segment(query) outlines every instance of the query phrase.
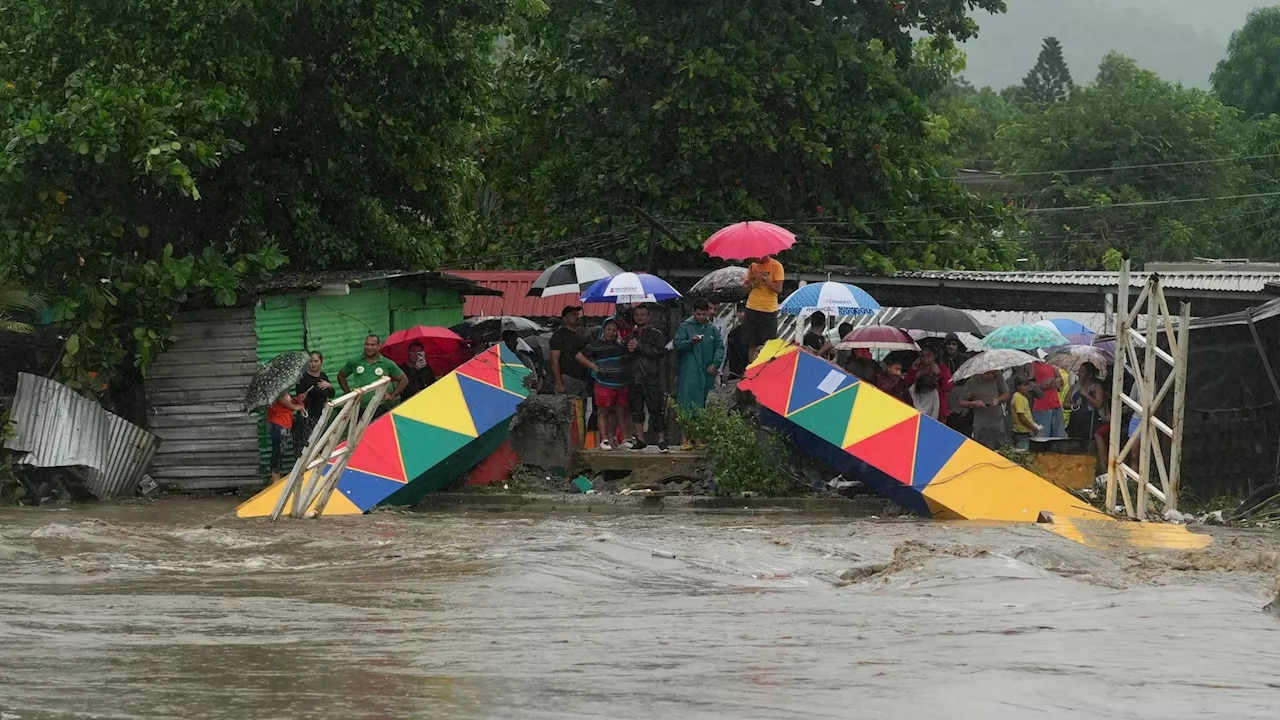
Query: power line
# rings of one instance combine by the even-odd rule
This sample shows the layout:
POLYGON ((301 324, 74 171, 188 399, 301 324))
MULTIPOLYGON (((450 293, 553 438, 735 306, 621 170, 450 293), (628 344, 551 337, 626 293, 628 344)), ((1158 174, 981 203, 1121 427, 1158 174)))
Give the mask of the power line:
POLYGON ((1049 175, 1144 169, 1191 166, 1196 165, 1247 161, 1265 159, 1280 158, 1280 153, 1270 154, 1209 159, 1121 166, 1113 166, 1077 169, 1067 169, 1014 173, 995 173, 1003 178, 1014 177, 1028 177, 1049 175))

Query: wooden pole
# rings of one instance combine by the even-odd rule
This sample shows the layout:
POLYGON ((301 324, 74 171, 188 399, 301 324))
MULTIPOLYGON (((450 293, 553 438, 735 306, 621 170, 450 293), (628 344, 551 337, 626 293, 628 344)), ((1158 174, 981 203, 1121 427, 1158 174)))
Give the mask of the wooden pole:
POLYGON ((1154 435, 1154 426, 1151 421, 1155 414, 1156 382, 1158 295, 1162 292, 1159 276, 1153 273, 1148 281, 1150 292, 1148 298, 1144 364, 1140 385, 1142 394, 1141 402, 1143 407, 1142 416, 1139 426, 1141 434, 1139 464, 1139 478, 1135 512, 1138 520, 1146 519, 1146 508, 1152 458, 1151 443, 1160 441, 1154 435))
POLYGON ((1118 482, 1128 483, 1118 469, 1123 409, 1124 405, 1122 398, 1124 386, 1125 359, 1128 355, 1128 347, 1130 340, 1127 331, 1130 261, 1126 259, 1120 271, 1118 291, 1114 302, 1115 312, 1115 328, 1117 343, 1112 381, 1112 403, 1110 417, 1110 433, 1108 449, 1106 505, 1107 512, 1113 512, 1116 505, 1118 482))
POLYGON ((1170 465, 1170 480, 1165 503, 1167 509, 1177 510, 1180 491, 1180 472, 1183 436, 1186 412, 1186 386, 1189 358, 1190 324, 1191 311, 1190 304, 1185 302, 1180 305, 1179 339, 1174 370, 1175 378, 1173 420, 1173 436, 1171 442, 1170 465))
POLYGON ((364 432, 372 420, 384 398, 389 380, 385 378, 375 385, 373 397, 363 411, 352 416, 347 441, 347 452, 330 473, 326 476, 324 484, 319 490, 316 500, 314 512, 307 516, 317 518, 322 515, 329 499, 336 488, 337 484, 364 432))

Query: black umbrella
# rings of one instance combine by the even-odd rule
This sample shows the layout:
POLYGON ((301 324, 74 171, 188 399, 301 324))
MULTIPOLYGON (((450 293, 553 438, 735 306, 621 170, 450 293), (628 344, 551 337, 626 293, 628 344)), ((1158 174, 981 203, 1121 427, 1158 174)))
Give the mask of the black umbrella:
POLYGON ((907 308, 899 312, 883 324, 910 330, 915 330, 933 333, 967 333, 979 337, 986 335, 986 330, 975 318, 965 311, 939 305, 929 305, 907 308))
POLYGON ((282 394, 294 388, 305 369, 310 357, 307 352, 295 351, 279 354, 256 372, 247 389, 243 405, 245 411, 250 413, 258 408, 272 404, 282 394))
POLYGON ((485 344, 499 341, 503 331, 510 329, 515 331, 519 337, 524 338, 546 332, 547 328, 527 318, 516 316, 489 316, 469 318, 462 323, 451 328, 458 335, 474 343, 485 344))

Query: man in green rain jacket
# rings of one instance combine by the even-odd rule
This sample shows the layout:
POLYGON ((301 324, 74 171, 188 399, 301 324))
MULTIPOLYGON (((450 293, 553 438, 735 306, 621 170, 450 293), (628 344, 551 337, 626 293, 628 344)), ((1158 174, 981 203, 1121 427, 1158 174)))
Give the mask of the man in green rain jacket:
POLYGON ((677 354, 679 370, 676 399, 679 406, 686 411, 703 408, 708 394, 714 387, 716 375, 724 359, 725 347, 719 331, 710 318, 710 302, 700 298, 695 305, 693 316, 682 322, 675 335, 673 345, 677 354))

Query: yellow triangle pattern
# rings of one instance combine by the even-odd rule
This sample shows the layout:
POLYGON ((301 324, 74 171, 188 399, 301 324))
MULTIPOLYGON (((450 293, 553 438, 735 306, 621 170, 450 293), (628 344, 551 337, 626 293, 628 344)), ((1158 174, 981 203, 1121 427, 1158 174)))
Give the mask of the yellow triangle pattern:
POLYGON ((750 364, 749 367, 755 367, 766 363, 776 358, 784 356, 792 352, 798 352, 799 348, 785 340, 779 339, 774 339, 765 344, 762 348, 755 361, 750 364))
MULTIPOLYGON (((283 478, 269 486, 240 505, 236 509, 236 516, 242 518, 269 517, 283 490, 287 478, 283 478)), ((331 495, 322 516, 351 515, 358 515, 364 513, 340 492, 335 491, 331 495)), ((293 499, 283 511, 282 516, 286 516, 291 513, 293 504, 293 499)), ((314 509, 314 504, 308 509, 314 509)))
POLYGON ((416 395, 405 403, 392 410, 393 414, 471 437, 477 437, 477 431, 469 409, 462 392, 456 373, 450 373, 416 395))
POLYGON ((847 448, 900 423, 918 414, 916 410, 865 382, 859 384, 859 389, 843 442, 843 447, 847 448))

